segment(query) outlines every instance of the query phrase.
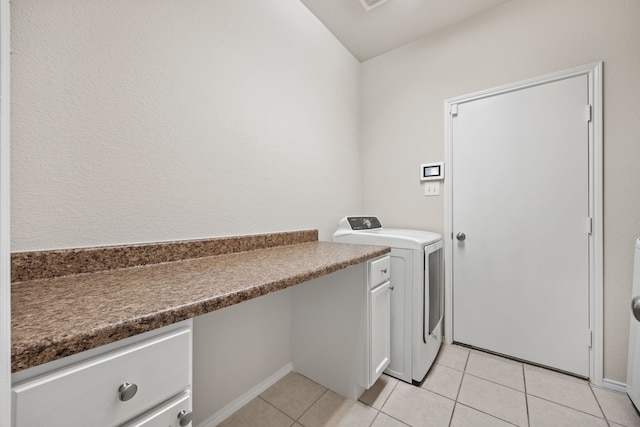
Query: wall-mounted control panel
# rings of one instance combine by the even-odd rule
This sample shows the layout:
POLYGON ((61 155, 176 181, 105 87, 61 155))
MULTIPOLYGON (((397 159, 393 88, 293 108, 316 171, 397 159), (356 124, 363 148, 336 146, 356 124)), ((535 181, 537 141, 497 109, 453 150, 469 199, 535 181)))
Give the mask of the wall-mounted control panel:
POLYGON ((423 164, 420 165, 420 181, 443 180, 444 178, 444 162, 435 163, 423 164))

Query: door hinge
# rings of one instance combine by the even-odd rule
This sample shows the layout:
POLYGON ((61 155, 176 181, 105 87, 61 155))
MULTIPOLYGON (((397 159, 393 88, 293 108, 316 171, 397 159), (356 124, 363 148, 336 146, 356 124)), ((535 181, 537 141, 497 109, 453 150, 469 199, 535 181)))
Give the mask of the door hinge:
POLYGON ((592 347, 593 343, 593 331, 589 329, 588 331, 587 329, 587 343, 588 347, 592 347))
POLYGON ((586 108, 586 121, 589 122, 592 120, 592 105, 587 105, 586 108))
POLYGON ((455 116, 457 116, 458 112, 458 104, 452 104, 450 107, 450 115, 455 116))
POLYGON ((591 235, 593 231, 593 220, 591 217, 587 217, 589 218, 586 218, 586 230, 587 234, 591 235))

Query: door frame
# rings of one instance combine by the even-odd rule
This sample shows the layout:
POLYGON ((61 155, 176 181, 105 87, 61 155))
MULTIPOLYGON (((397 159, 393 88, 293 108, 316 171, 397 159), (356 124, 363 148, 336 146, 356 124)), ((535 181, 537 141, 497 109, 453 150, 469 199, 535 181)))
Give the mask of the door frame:
POLYGON ((589 310, 590 328, 592 332, 592 343, 589 356, 589 380, 596 385, 602 385, 603 379, 603 165, 603 98, 602 94, 603 70, 603 61, 586 65, 518 82, 449 99, 444 101, 445 132, 445 231, 444 235, 445 251, 445 342, 451 345, 453 333, 453 284, 452 280, 453 270, 452 262, 453 258, 453 193, 452 172, 455 167, 452 150, 452 112, 461 104, 484 98, 544 84, 573 77, 584 75, 588 76, 588 96, 591 107, 591 119, 589 123, 589 215, 592 219, 592 231, 589 237, 589 310))
POLYGON ((10 15, 10 9, 9 0, 0 0, 0 425, 10 425, 11 419, 11 329, 10 291, 11 287, 10 278, 10 241, 9 236, 10 230, 9 213, 10 215, 9 180, 10 151, 9 142, 10 105, 9 98, 10 48, 10 33, 9 29, 10 15))

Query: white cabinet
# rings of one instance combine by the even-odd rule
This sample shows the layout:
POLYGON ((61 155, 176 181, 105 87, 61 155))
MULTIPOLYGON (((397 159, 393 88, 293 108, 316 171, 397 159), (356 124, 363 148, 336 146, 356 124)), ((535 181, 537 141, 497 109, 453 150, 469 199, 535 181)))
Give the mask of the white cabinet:
MULTIPOLYGON (((123 347, 90 357, 49 372, 39 372, 36 376, 14 384, 12 388, 13 409, 13 427, 54 426, 74 427, 95 426, 116 426, 165 404, 172 399, 186 392, 191 393, 191 350, 192 340, 191 321, 169 331, 151 336, 143 334, 136 337, 136 341, 123 347)), ((181 410, 191 411, 191 400, 181 399, 172 417, 177 418, 181 410)), ((143 426, 161 426, 174 425, 163 420, 160 424, 151 421, 143 426)))
POLYGON ((390 281, 390 256, 386 256, 369 262, 368 279, 368 327, 369 369, 367 388, 373 385, 390 363, 390 346, 391 338, 390 334, 391 302, 391 295, 392 287, 390 281))
POLYGON ((120 427, 180 427, 189 425, 191 421, 191 394, 188 390, 162 405, 132 421, 125 424, 120 427))
POLYGON ((369 291, 369 323, 370 327, 369 340, 370 355, 369 372, 369 387, 373 385, 390 363, 390 306, 391 298, 390 294, 391 290, 390 281, 386 282, 369 291))
POLYGON ((324 277, 310 281, 292 288, 292 356, 293 370, 352 400, 357 400, 363 392, 373 384, 388 365, 390 358, 390 286, 389 279, 390 265, 388 255, 371 261, 353 266, 324 277))

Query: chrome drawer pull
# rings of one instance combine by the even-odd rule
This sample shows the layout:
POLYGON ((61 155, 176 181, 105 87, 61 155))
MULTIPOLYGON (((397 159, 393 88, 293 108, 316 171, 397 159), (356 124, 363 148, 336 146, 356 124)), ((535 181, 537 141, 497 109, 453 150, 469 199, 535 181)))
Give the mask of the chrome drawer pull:
POLYGON ((187 426, 192 420, 192 411, 184 410, 180 411, 180 412, 177 417, 179 421, 179 426, 183 427, 187 426))
POLYGON ((138 388, 136 384, 132 384, 124 382, 118 389, 119 393, 119 400, 122 401, 127 401, 134 397, 137 392, 138 388))

